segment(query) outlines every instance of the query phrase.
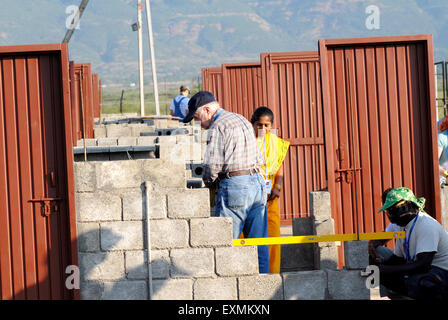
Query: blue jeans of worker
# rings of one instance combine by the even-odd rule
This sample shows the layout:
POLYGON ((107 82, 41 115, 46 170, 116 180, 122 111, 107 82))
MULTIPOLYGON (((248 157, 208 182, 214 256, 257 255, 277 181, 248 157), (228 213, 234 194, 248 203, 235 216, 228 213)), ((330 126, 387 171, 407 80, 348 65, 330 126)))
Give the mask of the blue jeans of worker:
MULTIPOLYGON (((231 217, 233 221, 233 238, 238 239, 242 231, 245 238, 257 238, 268 237, 268 219, 266 202, 267 198, 266 188, 264 180, 259 174, 252 174, 250 175, 236 176, 230 177, 220 180, 219 187, 216 199, 216 216, 223 217, 231 217)), ((269 245, 259 246, 258 247, 259 273, 269 273, 269 245)))

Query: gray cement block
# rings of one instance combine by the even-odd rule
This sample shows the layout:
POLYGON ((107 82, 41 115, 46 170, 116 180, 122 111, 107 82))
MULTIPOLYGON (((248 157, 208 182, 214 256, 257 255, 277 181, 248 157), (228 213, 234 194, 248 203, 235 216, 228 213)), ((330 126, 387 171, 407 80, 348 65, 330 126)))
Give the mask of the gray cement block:
POLYGON ((284 297, 283 292, 283 283, 282 278, 280 274, 261 274, 253 276, 238 277, 238 282, 239 300, 283 300, 284 297))
POLYGON ((166 119, 155 119, 154 121, 154 125, 156 129, 159 129, 168 128, 168 120, 166 119))
POLYGON ((200 278, 195 281, 193 286, 194 296, 194 300, 237 300, 237 283, 236 278, 200 278))
POLYGON ((344 241, 344 250, 345 268, 350 269, 365 269, 369 264, 368 245, 368 241, 364 240, 365 241, 344 241))
POLYGON ((330 218, 323 220, 316 220, 314 221, 315 229, 315 234, 319 236, 324 235, 335 234, 334 221, 334 219, 330 218))
POLYGON ((283 273, 284 293, 284 298, 287 300, 326 300, 327 282, 327 275, 325 271, 315 270, 317 271, 305 271, 290 273, 283 273))
POLYGON ((95 127, 94 130, 94 138, 103 138, 107 137, 106 128, 104 127, 95 127))
MULTIPOLYGON (((306 243, 302 244, 295 245, 294 250, 294 261, 300 261, 300 265, 301 269, 313 269, 315 264, 314 257, 315 244, 311 243, 306 243)), ((299 236, 314 235, 314 222, 312 217, 304 217, 302 218, 293 218, 292 224, 293 236, 299 236)))
POLYGON ((123 220, 142 220, 146 219, 146 214, 144 209, 145 205, 141 190, 140 192, 133 192, 127 193, 123 195, 123 220))
POLYGON ((150 255, 151 253, 151 270, 152 278, 155 279, 164 279, 169 278, 170 274, 170 269, 171 261, 170 259, 168 250, 151 250, 150 255))
POLYGON ((141 137, 137 137, 137 145, 154 146, 155 144, 156 137, 152 136, 139 136, 141 137))
POLYGON ((146 263, 147 259, 147 252, 140 250, 136 251, 125 251, 125 268, 126 278, 134 280, 143 279, 148 279, 148 264, 146 263))
POLYGON ((193 300, 193 279, 168 279, 166 280, 153 280, 153 300, 193 300))
POLYGON ((100 192, 95 193, 77 193, 76 198, 77 218, 78 222, 108 221, 121 220, 121 198, 117 196, 108 193, 100 192))
MULTIPOLYGON (((163 192, 156 189, 147 187, 146 190, 146 211, 150 218, 151 219, 165 219, 167 216, 167 195, 163 192)), ((149 186, 148 182, 146 185, 149 186)))
POLYGON ((143 167, 143 172, 145 181, 149 181, 153 184, 160 186, 158 187, 177 188, 184 188, 186 184, 186 177, 185 175, 186 171, 185 167, 185 163, 173 163, 167 164, 167 162, 161 159, 151 159, 149 160, 144 160, 143 167))
POLYGON ((91 163, 87 162, 75 162, 74 165, 75 189, 76 192, 87 192, 94 191, 96 186, 95 165, 91 163))
POLYGON ((134 280, 136 281, 126 280, 121 280, 123 281, 104 282, 104 290, 101 299, 104 300, 148 300, 148 286, 146 281, 142 281, 134 280))
MULTIPOLYGON (((97 146, 97 139, 92 138, 90 139, 85 139, 85 141, 86 147, 97 146)), ((77 141, 77 147, 84 147, 84 139, 81 139, 77 141)))
POLYGON ((99 281, 81 281, 80 286, 81 301, 82 300, 100 300, 104 289, 103 283, 99 281))
POLYGON ((113 189, 128 188, 139 188, 142 182, 142 160, 136 160, 134 161, 112 161, 101 163, 96 163, 97 183, 97 188, 109 191, 109 190, 113 189))
POLYGON ((85 223, 77 222, 77 228, 78 252, 94 252, 100 250, 99 235, 99 223, 91 222, 93 223, 85 223))
POLYGON ((336 270, 338 267, 338 247, 334 245, 330 246, 315 246, 316 252, 315 269, 322 270, 336 270))
POLYGON ((326 191, 316 191, 314 192, 310 192, 309 202, 310 206, 310 216, 317 220, 325 220, 331 217, 331 208, 330 193, 326 191))
POLYGON ((107 137, 112 138, 116 138, 126 136, 131 136, 131 128, 123 125, 116 125, 112 124, 110 125, 106 125, 106 133, 107 137))
POLYGON ((124 263, 124 256, 122 252, 99 252, 95 253, 78 253, 80 271, 82 280, 117 280, 123 278, 125 274, 124 263))
POLYGON ((117 138, 113 138, 107 137, 109 138, 98 138, 97 141, 97 146, 117 146, 118 144, 118 140, 117 138))
POLYGON ((118 145, 121 146, 133 146, 137 145, 137 138, 135 137, 119 137, 118 140, 118 145))
POLYGON ((184 220, 170 220, 151 220, 150 226, 150 230, 151 244, 152 249, 165 249, 180 248, 184 248, 188 246, 189 236, 188 223, 184 220))
POLYGON ((246 247, 223 247, 215 249, 216 263, 216 273, 220 276, 238 276, 251 275, 258 274, 258 254, 256 246, 248 246, 246 247))
POLYGON ((176 136, 171 136, 171 135, 169 136, 158 136, 156 140, 156 144, 165 145, 172 145, 176 144, 176 140, 177 140, 176 136))
POLYGON ((143 231, 144 227, 142 221, 117 221, 115 222, 103 222, 100 224, 101 230, 101 249, 106 251, 123 250, 138 250, 144 248, 143 237, 143 231))
POLYGON ((232 227, 233 225, 232 218, 210 217, 211 218, 197 219, 192 219, 190 222, 190 243, 192 247, 209 247, 232 246, 233 242, 233 231, 232 227))
POLYGON ((185 249, 172 249, 170 253, 171 263, 170 273, 172 278, 188 278, 193 277, 197 278, 202 277, 211 277, 214 273, 214 253, 213 249, 205 248, 187 248, 185 249))
POLYGON ((359 270, 327 270, 328 282, 328 291, 330 299, 339 300, 370 300, 370 290, 366 288, 365 277, 362 277, 359 270))
POLYGON ((210 217, 210 197, 208 188, 194 189, 187 189, 183 188, 170 191, 167 199, 168 218, 197 218, 210 217))

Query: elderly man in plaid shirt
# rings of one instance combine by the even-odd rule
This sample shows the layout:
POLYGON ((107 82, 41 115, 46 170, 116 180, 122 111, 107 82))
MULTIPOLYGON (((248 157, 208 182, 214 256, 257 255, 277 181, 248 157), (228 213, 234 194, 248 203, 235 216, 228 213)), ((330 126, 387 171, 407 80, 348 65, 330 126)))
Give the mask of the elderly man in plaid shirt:
MULTIPOLYGON (((263 160, 256 142, 256 138, 251 123, 241 115, 225 111, 219 105, 212 94, 207 91, 200 91, 191 98, 188 105, 188 113, 182 122, 187 123, 194 119, 201 122, 201 128, 208 129, 207 146, 204 158, 204 168, 203 181, 208 188, 218 183, 218 190, 216 202, 216 215, 222 217, 231 217, 233 221, 233 238, 238 238, 242 231, 246 238, 257 238, 268 237, 268 222, 266 202, 267 198, 266 184, 259 171, 263 160)), ((268 273, 269 255, 267 246, 258 246, 259 273, 268 273)))

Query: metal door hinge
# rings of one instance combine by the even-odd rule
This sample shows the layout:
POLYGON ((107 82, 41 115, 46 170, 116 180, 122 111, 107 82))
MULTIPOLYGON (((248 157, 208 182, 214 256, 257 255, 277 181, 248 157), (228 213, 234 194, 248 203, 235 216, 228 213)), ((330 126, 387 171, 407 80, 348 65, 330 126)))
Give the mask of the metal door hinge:
POLYGON ((59 212, 59 206, 58 202, 64 199, 60 198, 41 198, 39 199, 32 199, 28 201, 33 203, 37 202, 41 203, 41 212, 43 216, 47 217, 51 214, 52 210, 51 211, 52 204, 53 206, 53 212, 59 212))

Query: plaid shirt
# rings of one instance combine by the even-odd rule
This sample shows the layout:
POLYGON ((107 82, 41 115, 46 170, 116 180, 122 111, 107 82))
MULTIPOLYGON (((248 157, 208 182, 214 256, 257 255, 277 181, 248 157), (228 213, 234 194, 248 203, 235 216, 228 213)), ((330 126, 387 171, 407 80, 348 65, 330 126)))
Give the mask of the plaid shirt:
POLYGON ((229 112, 219 108, 218 112, 222 110, 218 117, 212 123, 208 131, 207 146, 204 158, 204 168, 203 181, 208 186, 212 184, 218 177, 219 173, 230 172, 258 168, 264 163, 257 144, 253 128, 250 122, 241 115, 229 112))

